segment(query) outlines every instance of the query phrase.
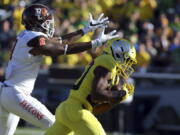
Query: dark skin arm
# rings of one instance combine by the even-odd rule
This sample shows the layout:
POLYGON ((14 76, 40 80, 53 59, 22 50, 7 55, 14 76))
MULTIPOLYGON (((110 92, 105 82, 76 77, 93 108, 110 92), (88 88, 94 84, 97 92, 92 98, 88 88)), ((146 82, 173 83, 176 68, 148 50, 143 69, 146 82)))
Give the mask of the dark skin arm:
MULTIPOLYGON (((103 112, 108 112, 109 111, 117 105, 118 105, 120 101, 114 100, 115 101, 111 100, 113 101, 105 103, 97 104, 93 107, 93 114, 97 115, 100 114, 105 113, 103 112)), ((120 90, 123 92, 126 92, 122 90, 120 90)))
POLYGON ((68 44, 62 44, 58 43, 58 45, 51 44, 49 40, 49 39, 46 38, 41 36, 42 37, 37 37, 28 42, 28 46, 33 48, 28 52, 31 54, 37 56, 35 55, 39 55, 56 56, 66 54, 68 54, 79 53, 87 50, 92 48, 92 46, 91 42, 74 43, 70 44, 66 45, 68 44))
MULTIPOLYGON (((54 56, 63 55, 65 51, 65 45, 61 44, 57 46, 58 45, 52 45, 51 44, 37 48, 34 48, 29 51, 29 53, 33 54, 34 55, 41 55, 54 56)), ((68 48, 66 54, 70 54, 79 53, 87 50, 92 48, 91 42, 85 42, 81 43, 76 43, 68 45, 68 48)))
MULTIPOLYGON (((94 69, 94 74, 95 76, 93 82, 91 96, 92 101, 97 102, 101 102, 106 101, 104 102, 108 101, 108 102, 115 99, 119 100, 123 96, 122 93, 118 90, 113 90, 111 89, 111 83, 110 85, 111 79, 111 72, 109 72, 106 68, 99 66, 100 67, 96 67, 95 71, 94 69)), ((113 88, 118 88, 116 87, 112 87, 113 88)))
POLYGON ((83 36, 84 36, 84 32, 81 30, 79 30, 74 32, 61 36, 62 38, 63 43, 67 43, 65 44, 70 43, 71 43, 77 40, 83 36))
POLYGON ((84 33, 81 28, 80 30, 78 30, 74 32, 64 35, 63 35, 60 37, 54 37, 51 39, 52 43, 55 43, 56 40, 56 44, 57 43, 69 44, 77 40, 83 36, 84 36, 84 33))
POLYGON ((118 86, 114 86, 110 88, 110 79, 111 74, 106 68, 102 67, 97 67, 94 71, 95 76, 93 82, 92 91, 90 96, 91 101, 96 104, 94 107, 94 114, 96 114, 104 112, 109 110, 113 107, 120 102, 121 98, 126 95, 126 92, 123 90, 118 90, 118 86))

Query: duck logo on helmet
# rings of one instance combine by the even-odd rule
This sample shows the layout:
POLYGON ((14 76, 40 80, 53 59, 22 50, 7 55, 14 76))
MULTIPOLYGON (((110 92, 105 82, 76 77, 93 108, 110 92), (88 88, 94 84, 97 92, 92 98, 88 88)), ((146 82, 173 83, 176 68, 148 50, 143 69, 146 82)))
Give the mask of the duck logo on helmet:
POLYGON ((134 69, 132 67, 133 64, 136 64, 136 51, 134 47, 131 43, 126 40, 118 38, 108 41, 108 47, 104 49, 104 53, 105 52, 110 55, 115 59, 117 63, 117 67, 119 68, 120 75, 124 78, 128 78, 134 71, 134 69))

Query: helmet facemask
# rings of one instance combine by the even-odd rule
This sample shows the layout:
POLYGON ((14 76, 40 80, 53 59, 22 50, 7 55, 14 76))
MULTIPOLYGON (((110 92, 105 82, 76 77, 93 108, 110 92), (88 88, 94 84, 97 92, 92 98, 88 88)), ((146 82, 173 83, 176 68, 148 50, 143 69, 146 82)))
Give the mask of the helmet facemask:
POLYGON ((135 62, 129 58, 126 60, 127 61, 123 63, 125 64, 120 63, 122 64, 119 63, 118 65, 120 65, 118 67, 120 71, 118 72, 120 72, 120 76, 121 76, 126 79, 130 77, 134 71, 134 69, 132 67, 133 64, 135 64, 135 62))
POLYGON ((113 55, 118 64, 117 65, 119 75, 126 79, 127 78, 133 74, 134 70, 132 67, 133 64, 136 64, 136 60, 135 59, 136 53, 134 47, 132 49, 132 45, 126 41, 121 40, 117 40, 113 42, 111 48, 113 55))
POLYGON ((46 33, 48 37, 52 38, 54 34, 55 30, 54 25, 54 18, 52 15, 51 19, 48 19, 44 21, 41 25, 42 28, 46 30, 46 33))

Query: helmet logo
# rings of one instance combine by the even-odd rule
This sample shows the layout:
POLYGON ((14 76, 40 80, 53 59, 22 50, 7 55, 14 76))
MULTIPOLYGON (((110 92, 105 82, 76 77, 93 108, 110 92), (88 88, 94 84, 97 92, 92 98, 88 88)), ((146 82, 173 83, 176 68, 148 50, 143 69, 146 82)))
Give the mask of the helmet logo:
POLYGON ((35 8, 36 12, 35 16, 36 15, 38 19, 38 20, 42 20, 41 12, 41 8, 35 8))
POLYGON ((42 16, 47 16, 48 14, 48 13, 47 9, 43 8, 42 7, 41 12, 42 16))
POLYGON ((46 16, 48 13, 46 9, 44 8, 35 8, 36 12, 35 16, 36 15, 38 19, 38 20, 42 20, 44 16, 46 16))
POLYGON ((40 46, 44 46, 46 43, 45 42, 45 38, 43 37, 42 36, 39 40, 39 42, 40 46))

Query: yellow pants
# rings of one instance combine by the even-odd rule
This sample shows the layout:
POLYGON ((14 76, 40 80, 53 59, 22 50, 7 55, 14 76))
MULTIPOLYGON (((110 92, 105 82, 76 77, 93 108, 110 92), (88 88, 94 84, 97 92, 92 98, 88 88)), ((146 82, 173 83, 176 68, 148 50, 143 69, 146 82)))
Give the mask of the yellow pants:
POLYGON ((60 104, 56 110, 56 121, 53 125, 53 126, 48 129, 45 134, 46 135, 87 135, 106 135, 106 134, 100 123, 92 113, 86 109, 83 108, 81 103, 78 101, 74 99, 69 99, 67 100, 61 104, 60 104))

